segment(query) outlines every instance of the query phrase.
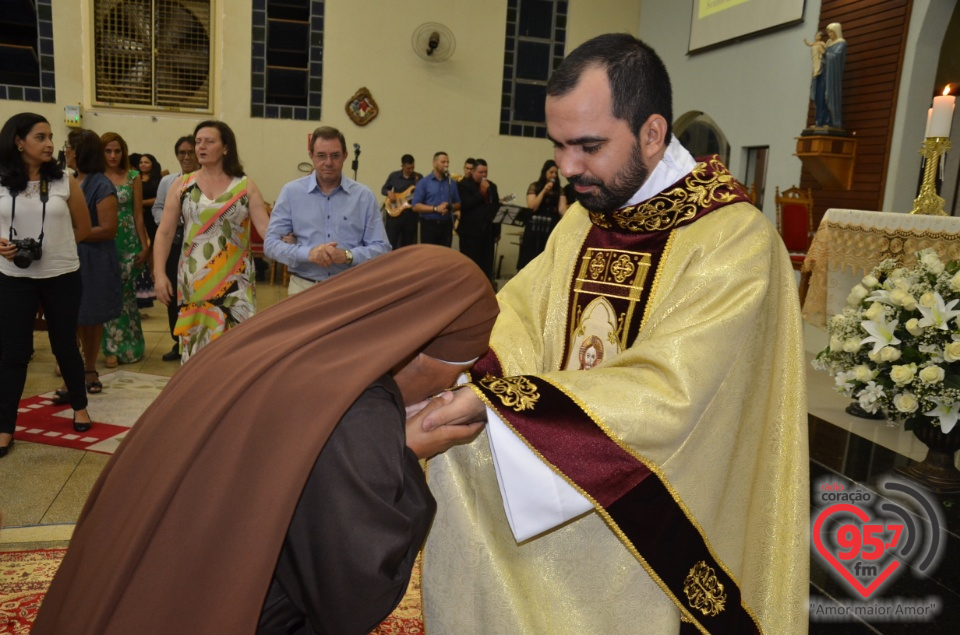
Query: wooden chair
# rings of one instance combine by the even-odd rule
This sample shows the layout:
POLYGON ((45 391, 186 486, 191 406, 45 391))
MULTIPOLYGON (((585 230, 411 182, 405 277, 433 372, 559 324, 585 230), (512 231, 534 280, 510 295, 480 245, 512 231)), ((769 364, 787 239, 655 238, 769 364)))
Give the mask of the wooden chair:
POLYGON ((781 236, 788 251, 792 265, 796 271, 801 269, 815 232, 813 216, 813 202, 811 189, 805 191, 793 186, 781 194, 777 186, 775 198, 777 214, 777 229, 781 236))
MULTIPOLYGON (((273 260, 269 260, 267 278, 270 285, 274 285, 277 268, 279 265, 281 273, 281 278, 284 286, 288 285, 290 276, 286 266, 273 260)), ((255 256, 263 257, 263 240, 259 235, 255 228, 252 228, 251 235, 251 253, 255 256)), ((272 213, 273 206, 269 201, 266 205, 268 216, 272 213)))

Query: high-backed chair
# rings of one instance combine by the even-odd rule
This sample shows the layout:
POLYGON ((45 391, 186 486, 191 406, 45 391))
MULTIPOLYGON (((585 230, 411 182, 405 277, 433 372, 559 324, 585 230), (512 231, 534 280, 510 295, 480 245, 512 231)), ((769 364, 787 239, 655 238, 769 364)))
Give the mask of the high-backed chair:
POLYGON ((781 236, 789 254, 792 265, 796 271, 801 269, 815 232, 813 216, 813 202, 811 189, 803 190, 796 187, 792 187, 784 191, 782 196, 777 186, 775 198, 777 214, 777 229, 781 236))
MULTIPOLYGON (((273 260, 269 260, 267 276, 270 285, 274 285, 277 266, 279 264, 281 271, 281 276, 284 286, 288 285, 289 279, 289 274, 286 266, 273 260)), ((263 239, 256 230, 251 223, 251 252, 253 256, 263 258, 264 254, 263 239)), ((268 216, 272 214, 272 203, 265 203, 268 216)))

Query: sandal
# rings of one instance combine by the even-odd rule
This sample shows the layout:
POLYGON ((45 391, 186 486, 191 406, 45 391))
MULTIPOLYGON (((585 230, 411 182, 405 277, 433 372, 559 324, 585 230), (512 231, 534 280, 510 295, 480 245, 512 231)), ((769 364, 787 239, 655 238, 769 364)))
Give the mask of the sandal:
POLYGON ((102 392, 103 386, 99 379, 99 373, 95 370, 89 370, 85 371, 85 375, 91 374, 95 376, 95 380, 86 382, 86 389, 89 394, 98 394, 102 392))
POLYGON ((50 400, 53 405, 70 405, 70 395, 69 391, 65 388, 61 388, 56 390, 55 391, 55 396, 50 400))

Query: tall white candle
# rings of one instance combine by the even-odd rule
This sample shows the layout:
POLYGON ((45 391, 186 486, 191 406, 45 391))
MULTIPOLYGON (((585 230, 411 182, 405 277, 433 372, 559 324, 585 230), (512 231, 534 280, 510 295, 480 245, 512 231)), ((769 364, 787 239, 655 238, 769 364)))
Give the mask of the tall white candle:
MULTIPOLYGON (((928 122, 927 137, 950 137, 953 114, 955 106, 956 96, 945 94, 934 98, 930 116, 928 122)), ((949 91, 949 86, 945 91, 949 91)))

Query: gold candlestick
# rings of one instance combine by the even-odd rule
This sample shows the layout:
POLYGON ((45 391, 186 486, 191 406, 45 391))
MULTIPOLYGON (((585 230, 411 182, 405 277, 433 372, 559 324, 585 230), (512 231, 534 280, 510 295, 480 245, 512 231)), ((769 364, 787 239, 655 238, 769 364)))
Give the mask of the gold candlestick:
POLYGON ((945 154, 951 147, 951 140, 947 137, 927 137, 924 142, 921 154, 927 161, 923 177, 923 181, 919 195, 915 200, 914 208, 910 214, 938 215, 947 216, 943 209, 945 200, 936 193, 936 176, 941 155, 945 154))

